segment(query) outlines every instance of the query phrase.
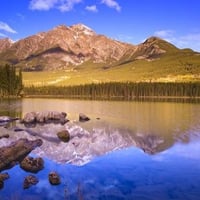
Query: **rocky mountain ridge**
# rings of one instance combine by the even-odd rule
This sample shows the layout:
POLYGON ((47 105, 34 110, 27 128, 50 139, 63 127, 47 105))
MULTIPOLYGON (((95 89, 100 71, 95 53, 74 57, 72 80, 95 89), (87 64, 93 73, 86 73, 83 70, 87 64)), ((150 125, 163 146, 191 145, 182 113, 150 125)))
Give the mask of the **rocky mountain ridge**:
POLYGON ((165 49, 160 47, 156 42, 162 39, 154 37, 147 39, 144 43, 137 45, 130 44, 111 39, 103 35, 98 34, 88 27, 82 24, 75 24, 77 25, 70 26, 60 25, 46 32, 42 32, 20 40, 14 43, 9 39, 0 39, 0 57, 1 63, 10 63, 16 66, 21 66, 26 71, 39 71, 48 70, 69 69, 80 65, 86 62, 99 63, 105 64, 107 66, 117 63, 121 63, 136 59, 142 59, 151 60, 156 59, 161 55, 165 53, 165 49))

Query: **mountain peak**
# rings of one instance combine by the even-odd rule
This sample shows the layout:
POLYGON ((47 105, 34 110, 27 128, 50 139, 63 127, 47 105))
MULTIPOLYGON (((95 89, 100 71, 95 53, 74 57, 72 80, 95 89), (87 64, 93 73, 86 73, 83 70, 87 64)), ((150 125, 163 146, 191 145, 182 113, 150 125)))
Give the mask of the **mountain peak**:
POLYGON ((156 41, 160 41, 164 40, 160 38, 155 36, 150 36, 152 37, 147 38, 144 43, 151 43, 156 41))
POLYGON ((92 30, 91 31, 93 30, 89 27, 81 23, 77 23, 79 24, 72 25, 71 28, 75 29, 79 29, 84 30, 82 29, 86 30, 84 29, 88 30, 92 30))
POLYGON ((161 38, 155 36, 151 36, 153 37, 150 37, 146 40, 145 41, 143 44, 148 46, 150 45, 154 45, 154 47, 156 46, 165 51, 166 52, 174 52, 178 50, 178 48, 169 42, 161 38))
POLYGON ((79 23, 80 24, 77 24, 70 26, 71 29, 76 32, 80 32, 85 34, 86 35, 95 35, 96 33, 89 27, 83 24, 79 23))

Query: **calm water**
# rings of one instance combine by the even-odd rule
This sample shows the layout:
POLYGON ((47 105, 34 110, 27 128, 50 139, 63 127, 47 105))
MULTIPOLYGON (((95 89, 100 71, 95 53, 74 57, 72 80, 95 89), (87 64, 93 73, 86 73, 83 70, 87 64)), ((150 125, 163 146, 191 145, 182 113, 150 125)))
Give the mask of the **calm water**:
MULTIPOLYGON (((42 156, 45 160, 45 169, 35 174, 39 179, 39 183, 27 190, 23 190, 23 180, 26 175, 31 174, 24 171, 17 166, 7 171, 10 175, 10 179, 6 180, 4 187, 0 192, 0 200, 14 199, 27 200, 68 199, 73 200, 77 199, 92 200, 167 200, 171 199, 176 200, 200 200, 200 103, 151 102, 138 102, 84 101, 77 100, 51 99, 25 99, 21 100, 0 101, 0 115, 5 115, 21 117, 26 113, 32 111, 54 110, 67 112, 70 122, 63 126, 58 124, 39 125, 30 129, 38 134, 34 136, 24 132, 18 132, 11 134, 10 139, 0 139, 0 147, 6 145, 19 138, 26 137, 30 139, 39 138, 43 139, 44 144, 31 153, 32 156, 42 156), (70 143, 56 142, 55 136, 55 132, 67 128, 78 144, 76 148, 70 143), (53 170, 58 172, 61 176, 62 183, 58 186, 51 186, 48 181, 48 173, 53 170), (82 123, 78 122, 78 113, 85 113, 92 119, 88 122, 82 123), (79 134, 79 138, 74 137, 79 134)), ((17 126, 22 127, 23 125, 18 123, 8 127, 17 126)), ((0 127, 1 131, 7 131, 7 129, 0 127)))

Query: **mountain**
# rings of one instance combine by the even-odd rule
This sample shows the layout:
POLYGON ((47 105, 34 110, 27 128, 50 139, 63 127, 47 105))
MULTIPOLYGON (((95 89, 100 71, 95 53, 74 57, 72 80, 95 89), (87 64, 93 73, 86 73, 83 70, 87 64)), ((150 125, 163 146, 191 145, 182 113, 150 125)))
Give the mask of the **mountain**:
POLYGON ((115 40, 112 40, 102 35, 98 35, 92 30, 88 27, 82 24, 78 24, 69 27, 62 25, 58 26, 51 30, 47 32, 43 32, 26 38, 18 41, 11 45, 8 43, 8 39, 4 39, 0 41, 2 48, 0 48, 0 58, 6 62, 9 62, 13 64, 22 66, 26 69, 39 70, 50 70, 65 69, 70 66, 74 66, 79 65, 86 61, 90 60, 95 63, 111 63, 119 60, 124 56, 131 54, 135 51, 136 47, 132 45, 123 43, 115 40))
MULTIPOLYGON (((168 42, 157 37, 151 37, 142 43, 137 45, 130 44, 111 39, 103 35, 97 34, 90 28, 82 24, 77 24, 72 26, 60 25, 46 32, 41 32, 13 43, 10 39, 0 39, 0 64, 9 63, 17 67, 22 67, 23 71, 28 72, 54 72, 55 77, 57 72, 59 75, 55 79, 49 78, 48 81, 53 83, 56 82, 63 83, 70 79, 69 84, 74 83, 78 84, 83 83, 107 81, 155 81, 161 81, 167 79, 174 80, 178 77, 182 79, 195 79, 200 80, 200 53, 192 51, 191 49, 180 49, 176 47, 168 42), (63 75, 63 70, 68 71, 67 76, 63 75)), ((45 81, 46 73, 38 82, 45 81)), ((30 76, 24 78, 32 81, 30 76)), ((51 73, 48 77, 53 76, 51 73)))
POLYGON ((166 52, 157 45, 156 45, 153 38, 149 39, 144 43, 137 46, 117 41, 95 33, 92 29, 82 24, 78 24, 69 27, 62 25, 58 26, 47 32, 42 32, 13 43, 8 39, 4 39, 0 40, 0 57, 4 62, 8 62, 18 66, 22 66, 26 70, 49 70, 66 69, 70 66, 77 66, 87 61, 91 61, 94 63, 104 63, 108 65, 124 60, 129 60, 134 58, 139 59, 149 59, 156 57, 166 52))

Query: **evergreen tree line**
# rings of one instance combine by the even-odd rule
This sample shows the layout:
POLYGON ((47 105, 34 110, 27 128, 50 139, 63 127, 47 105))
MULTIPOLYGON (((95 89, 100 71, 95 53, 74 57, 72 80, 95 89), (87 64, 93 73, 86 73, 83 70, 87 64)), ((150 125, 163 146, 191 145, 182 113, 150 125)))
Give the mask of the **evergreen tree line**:
POLYGON ((22 79, 22 73, 21 69, 17 69, 13 66, 7 64, 4 66, 0 66, 0 97, 18 96, 19 96, 23 88, 22 79))
POLYGON ((200 83, 196 82, 197 83, 158 83, 140 82, 136 83, 130 82, 125 83, 117 82, 112 82, 108 83, 90 84, 74 86, 50 86, 36 87, 32 86, 32 87, 25 88, 25 95, 45 95, 64 96, 70 98, 79 98, 100 99, 117 99, 132 100, 139 97, 200 97, 200 83))

